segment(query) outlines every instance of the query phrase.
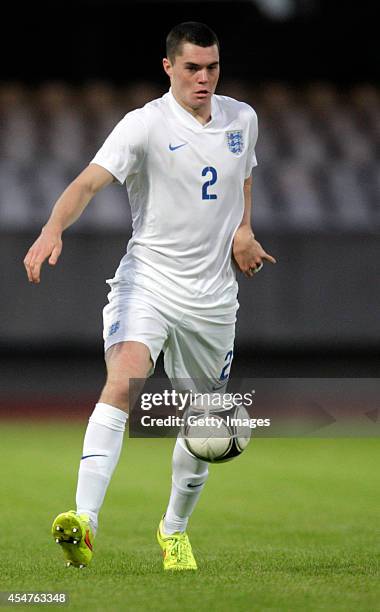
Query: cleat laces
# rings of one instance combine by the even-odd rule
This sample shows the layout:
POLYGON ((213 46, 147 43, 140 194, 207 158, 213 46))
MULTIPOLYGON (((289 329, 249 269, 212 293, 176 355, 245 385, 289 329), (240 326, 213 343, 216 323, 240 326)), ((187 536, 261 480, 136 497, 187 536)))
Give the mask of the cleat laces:
POLYGON ((169 548, 169 556, 176 559, 181 563, 185 563, 186 564, 190 562, 191 558, 190 554, 189 547, 186 536, 181 536, 173 538, 169 548))

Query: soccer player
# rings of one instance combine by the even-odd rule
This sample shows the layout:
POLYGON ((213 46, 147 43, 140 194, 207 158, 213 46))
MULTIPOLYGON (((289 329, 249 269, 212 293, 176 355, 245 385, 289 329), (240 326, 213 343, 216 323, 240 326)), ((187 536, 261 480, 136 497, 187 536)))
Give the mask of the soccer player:
MULTIPOLYGON (((170 80, 171 88, 163 97, 127 114, 116 126, 87 168, 71 183, 58 200, 46 225, 24 259, 29 281, 39 284, 41 266, 46 259, 55 266, 62 250, 62 234, 81 214, 94 195, 113 181, 126 185, 133 217, 133 235, 114 277, 109 283, 111 289, 104 312, 104 334, 107 375, 106 383, 88 423, 79 470, 76 498, 77 510, 59 514, 52 526, 53 536, 62 547, 67 564, 82 567, 90 563, 99 514, 109 482, 119 459, 128 413, 129 380, 135 378, 144 379, 153 372, 158 355, 163 350, 166 373, 170 379, 206 379, 203 392, 225 389, 232 360, 236 315, 238 307, 235 267, 251 278, 261 267, 264 260, 276 262, 256 240, 251 228, 251 172, 256 163, 257 118, 253 109, 245 103, 215 93, 219 75, 219 43, 213 31, 202 23, 187 22, 175 26, 167 37, 167 56, 163 61, 163 67, 170 80)), ((193 457, 179 437, 174 446, 172 486, 168 506, 158 528, 157 538, 164 554, 164 568, 168 570, 193 570, 197 567, 186 531, 187 524, 207 479, 208 463, 193 457)))

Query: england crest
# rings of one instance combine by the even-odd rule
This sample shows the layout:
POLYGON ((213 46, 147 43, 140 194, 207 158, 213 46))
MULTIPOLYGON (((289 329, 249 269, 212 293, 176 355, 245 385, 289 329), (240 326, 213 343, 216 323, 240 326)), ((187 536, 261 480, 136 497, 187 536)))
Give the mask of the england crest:
POLYGON ((226 131, 227 143, 228 149, 234 154, 238 155, 242 153, 244 147, 243 134, 242 130, 237 130, 233 131, 226 131))

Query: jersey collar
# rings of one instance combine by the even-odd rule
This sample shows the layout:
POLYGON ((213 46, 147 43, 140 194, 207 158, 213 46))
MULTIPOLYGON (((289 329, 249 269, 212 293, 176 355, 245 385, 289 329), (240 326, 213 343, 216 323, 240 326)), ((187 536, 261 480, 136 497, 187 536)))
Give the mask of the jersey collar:
POLYGON ((166 94, 168 98, 169 104, 171 108, 177 117, 191 129, 197 129, 197 131, 202 131, 208 128, 214 128, 219 114, 219 108, 217 100, 215 95, 212 95, 211 100, 211 118, 209 122, 203 125, 189 112, 182 107, 177 101, 174 96, 170 87, 168 94, 166 94))

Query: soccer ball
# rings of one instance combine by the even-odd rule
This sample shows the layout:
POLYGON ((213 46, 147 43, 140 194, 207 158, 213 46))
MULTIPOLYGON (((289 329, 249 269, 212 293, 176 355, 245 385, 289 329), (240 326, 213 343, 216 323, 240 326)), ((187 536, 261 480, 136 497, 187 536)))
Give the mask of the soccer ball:
POLYGON ((247 446, 251 437, 251 429, 249 425, 250 417, 246 409, 242 406, 228 404, 223 406, 223 400, 213 404, 213 395, 203 394, 203 398, 208 397, 207 401, 194 401, 184 414, 184 423, 181 434, 189 451, 198 458, 211 463, 220 463, 229 461, 241 454, 247 446))

